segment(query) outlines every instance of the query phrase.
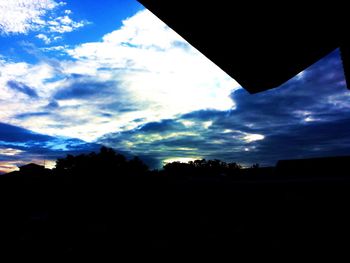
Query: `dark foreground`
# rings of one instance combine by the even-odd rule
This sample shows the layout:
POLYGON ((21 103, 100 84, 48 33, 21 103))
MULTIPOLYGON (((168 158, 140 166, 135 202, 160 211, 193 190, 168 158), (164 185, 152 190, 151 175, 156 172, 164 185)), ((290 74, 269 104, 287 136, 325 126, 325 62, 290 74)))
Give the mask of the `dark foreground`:
POLYGON ((19 173, 0 177, 0 226, 1 252, 21 253, 23 255, 46 255, 48 259, 75 256, 117 258, 150 255, 159 255, 164 251, 169 259, 189 252, 193 255, 227 255, 231 258, 281 254, 283 258, 304 254, 313 255, 329 254, 334 255, 346 254, 350 244, 350 217, 349 213, 350 195, 350 178, 344 173, 329 175, 312 174, 304 175, 282 174, 274 169, 266 170, 259 168, 237 177, 195 178, 181 176, 177 177, 151 173, 141 176, 124 176, 98 180, 87 177, 84 181, 71 174, 56 174, 52 172, 42 176, 27 175, 19 173))

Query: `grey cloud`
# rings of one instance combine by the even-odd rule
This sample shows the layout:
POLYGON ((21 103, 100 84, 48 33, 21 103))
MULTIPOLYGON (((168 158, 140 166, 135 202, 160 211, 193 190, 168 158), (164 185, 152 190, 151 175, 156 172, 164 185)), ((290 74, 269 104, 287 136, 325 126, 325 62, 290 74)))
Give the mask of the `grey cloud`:
POLYGON ((217 111, 205 110, 189 113, 172 120, 165 120, 155 123, 149 123, 130 131, 106 135, 98 140, 114 147, 124 147, 126 141, 130 143, 124 149, 138 153, 144 152, 155 157, 160 161, 170 157, 183 157, 200 156, 206 158, 216 158, 228 161, 235 161, 245 164, 250 164, 258 162, 265 165, 274 165, 279 159, 283 159, 350 154, 350 107, 341 107, 342 103, 347 103, 350 91, 346 89, 344 77, 339 51, 335 51, 308 69, 301 75, 297 76, 277 89, 253 95, 241 89, 234 92, 232 98, 236 104, 236 109, 225 111, 217 111), (242 139, 245 134, 262 134, 265 139, 248 142, 242 139), (195 125, 187 127, 183 125, 181 121, 193 121, 195 125), (212 125, 206 129, 201 123, 212 120, 212 125), (341 102, 338 106, 332 99, 336 98, 341 102), (166 136, 172 133, 179 135, 173 136, 166 136))
POLYGON ((87 99, 92 98, 98 96, 106 96, 112 94, 111 89, 113 87, 117 84, 113 82, 102 82, 82 80, 71 82, 71 83, 57 91, 53 97, 56 100, 79 99, 87 99))
POLYGON ((38 95, 34 89, 24 84, 25 83, 18 82, 14 80, 11 80, 7 82, 7 86, 12 89, 16 91, 20 92, 32 98, 38 98, 38 95))

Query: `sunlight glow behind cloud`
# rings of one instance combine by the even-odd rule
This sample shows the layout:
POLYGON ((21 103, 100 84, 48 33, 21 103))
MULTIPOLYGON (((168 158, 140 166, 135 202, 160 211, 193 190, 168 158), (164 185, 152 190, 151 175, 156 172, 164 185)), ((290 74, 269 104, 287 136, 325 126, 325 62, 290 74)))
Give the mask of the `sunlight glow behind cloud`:
POLYGON ((0 161, 0 174, 2 173, 6 173, 11 172, 17 170, 19 170, 17 166, 17 162, 13 162, 5 161, 7 162, 0 161))
POLYGON ((173 157, 175 158, 170 158, 163 161, 164 164, 170 163, 174 162, 187 163, 191 161, 193 161, 201 159, 201 157, 173 157))
POLYGON ((22 150, 10 148, 0 148, 0 155, 9 156, 14 156, 18 154, 23 152, 22 150))

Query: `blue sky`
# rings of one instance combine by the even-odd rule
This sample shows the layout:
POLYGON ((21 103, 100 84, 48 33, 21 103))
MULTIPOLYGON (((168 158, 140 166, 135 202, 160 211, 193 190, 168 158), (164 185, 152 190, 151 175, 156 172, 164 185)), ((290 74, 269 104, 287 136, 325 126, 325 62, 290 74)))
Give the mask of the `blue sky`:
POLYGON ((227 161, 236 161, 246 165, 258 162, 265 165, 270 165, 281 159, 350 154, 349 116, 350 104, 338 49, 277 89, 254 95, 250 95, 236 82, 157 18, 134 0, 102 1, 85 0, 60 2, 53 0, 0 0, 0 70, 0 172, 7 172, 24 163, 30 162, 45 163, 54 167, 54 160, 67 154, 94 151, 103 144, 114 148, 128 155, 140 155, 153 167, 158 167, 167 161, 177 160, 184 161, 201 158, 217 158, 227 161))

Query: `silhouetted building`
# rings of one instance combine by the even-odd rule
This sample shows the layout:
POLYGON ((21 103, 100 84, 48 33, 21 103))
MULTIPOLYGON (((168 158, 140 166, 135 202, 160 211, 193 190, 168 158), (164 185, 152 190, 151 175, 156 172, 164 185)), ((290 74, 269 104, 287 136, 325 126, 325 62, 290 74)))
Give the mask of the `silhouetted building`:
POLYGON ((29 174, 38 173, 43 173, 45 171, 45 167, 44 166, 33 163, 30 163, 19 167, 20 171, 20 172, 25 173, 31 173, 29 174))

